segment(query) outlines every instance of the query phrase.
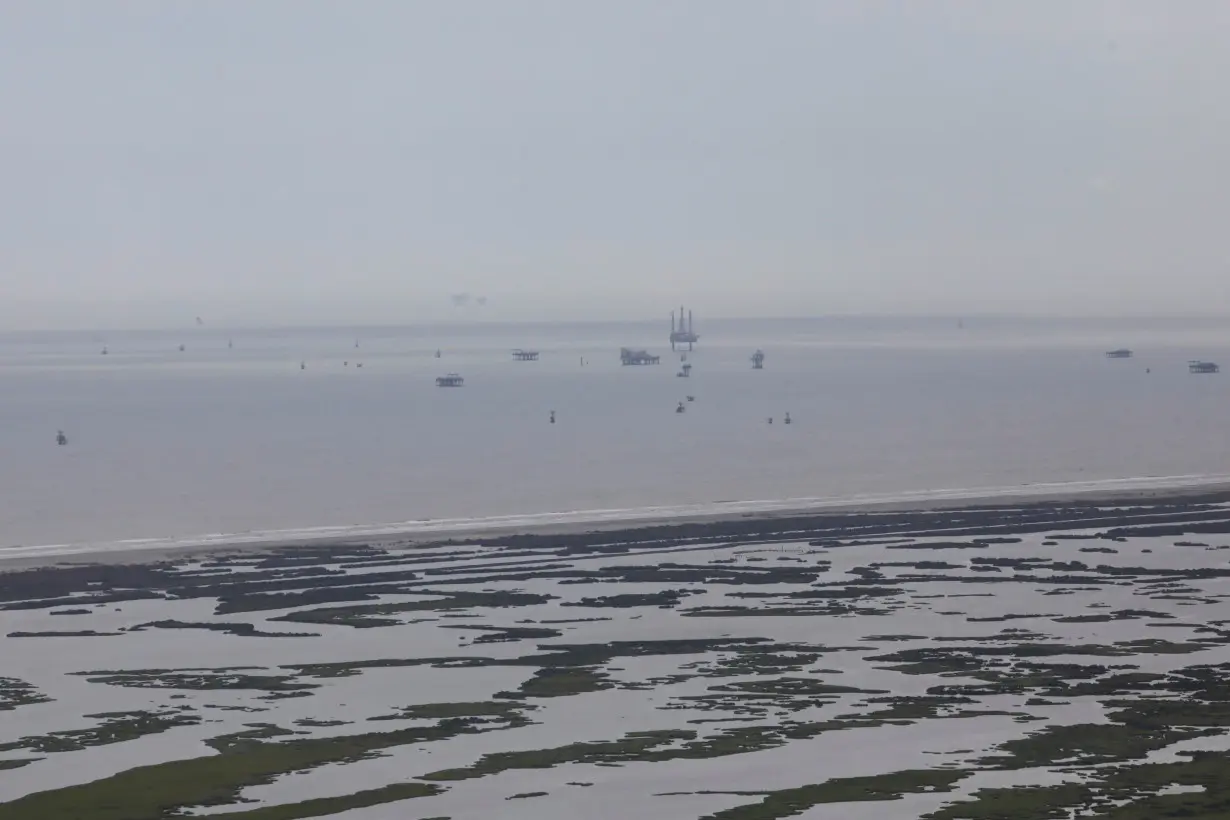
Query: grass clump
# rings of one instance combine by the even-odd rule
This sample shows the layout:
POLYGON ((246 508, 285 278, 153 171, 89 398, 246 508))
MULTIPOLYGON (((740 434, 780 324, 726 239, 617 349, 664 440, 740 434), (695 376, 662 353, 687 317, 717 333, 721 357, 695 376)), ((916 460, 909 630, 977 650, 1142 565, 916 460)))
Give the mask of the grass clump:
POLYGON ((307 818, 325 817, 354 809, 366 808, 421 797, 433 796, 444 791, 439 785, 412 783, 400 783, 343 796, 313 799, 294 803, 263 807, 245 811, 225 813, 224 817, 239 820, 303 820, 307 818))
MULTIPOLYGON (((217 806, 235 803, 244 788, 268 784, 281 775, 311 769, 327 764, 359 761, 387 749, 528 724, 519 718, 502 723, 483 723, 476 720, 446 719, 434 726, 409 728, 390 732, 315 738, 297 738, 280 742, 267 739, 288 734, 287 730, 261 724, 251 731, 215 739, 210 744, 219 752, 213 755, 144 766, 84 784, 32 794, 0 805, 0 820, 162 820, 189 807, 217 806)), ((294 820, 334 813, 349 808, 438 793, 439 789, 423 783, 409 783, 343 797, 230 813, 226 816, 246 820, 294 820)))
POLYGON ((0 677, 0 711, 12 710, 23 706, 51 702, 52 699, 38 691, 32 684, 16 678, 6 677, 0 677))
POLYGON ((769 792, 704 792, 710 794, 764 795, 761 802, 734 807, 706 816, 701 820, 774 820, 795 816, 819 804, 853 802, 897 800, 906 794, 941 791, 951 791, 955 783, 968 776, 969 772, 930 770, 908 770, 866 777, 839 778, 818 784, 769 792))
POLYGON ((557 697, 588 693, 613 688, 608 676, 590 667, 549 667, 540 669, 514 692, 501 692, 495 696, 500 698, 557 697))
POLYGON ((87 717, 104 719, 99 725, 91 728, 61 731, 39 736, 24 737, 18 740, 0 744, 0 753, 24 749, 41 754, 74 751, 133 740, 143 736, 161 733, 176 727, 196 725, 201 721, 200 717, 173 710, 165 712, 140 712, 91 715, 87 717))
POLYGON ((597 764, 610 764, 640 759, 653 750, 681 739, 694 739, 697 733, 689 730, 664 730, 658 731, 630 733, 620 740, 572 743, 564 746, 539 750, 495 753, 486 755, 471 767, 443 770, 424 775, 419 779, 431 781, 456 781, 477 778, 513 770, 542 769, 570 763, 597 764))
POLYGON ((504 702, 480 702, 452 702, 421 704, 404 707, 398 714, 377 716, 368 719, 374 721, 413 719, 482 718, 500 718, 511 720, 520 717, 520 710, 532 707, 504 702))

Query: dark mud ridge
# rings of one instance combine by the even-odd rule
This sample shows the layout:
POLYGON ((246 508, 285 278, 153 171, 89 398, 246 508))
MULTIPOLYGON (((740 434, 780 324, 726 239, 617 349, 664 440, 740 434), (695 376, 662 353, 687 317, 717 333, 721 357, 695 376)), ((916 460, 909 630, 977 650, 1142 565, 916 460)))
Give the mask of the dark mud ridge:
MULTIPOLYGON (((210 558, 193 571, 182 570, 174 558, 162 563, 73 565, 0 572, 0 609, 71 607, 56 614, 88 614, 82 606, 146 599, 217 598, 219 614, 376 599, 380 595, 455 583, 448 574, 471 575, 469 568, 413 570, 416 563, 430 564, 462 547, 505 548, 507 558, 528 559, 524 564, 508 563, 491 581, 554 577, 563 582, 588 583, 588 574, 573 570, 569 561, 589 555, 681 551, 690 547, 737 544, 756 545, 805 542, 816 548, 855 548, 887 538, 893 542, 888 548, 913 550, 978 549, 1015 540, 995 536, 1097 528, 1098 535, 1065 537, 1117 541, 1130 537, 1230 534, 1230 493, 1201 493, 1148 504, 1139 499, 985 506, 949 510, 829 514, 645 526, 626 530, 569 534, 519 535, 415 544, 411 556, 403 552, 412 542, 310 545, 234 551, 233 555, 210 558), (361 592, 348 570, 374 568, 389 564, 387 571, 365 571, 361 592), (950 538, 948 543, 911 543, 919 538, 950 538), (558 560, 557 570, 542 561, 550 556, 558 560), (239 576, 230 571, 239 564, 248 570, 239 576)), ((779 583, 790 570, 778 570, 765 573, 763 583, 779 583)), ((642 568, 643 581, 661 581, 657 566, 642 568)), ((497 603, 469 598, 454 602, 455 608, 497 603)), ((440 604, 426 601, 423 609, 440 609, 440 604)), ((670 593, 653 593, 669 605, 670 593)), ((731 570, 730 575, 746 576, 746 572, 731 570)))

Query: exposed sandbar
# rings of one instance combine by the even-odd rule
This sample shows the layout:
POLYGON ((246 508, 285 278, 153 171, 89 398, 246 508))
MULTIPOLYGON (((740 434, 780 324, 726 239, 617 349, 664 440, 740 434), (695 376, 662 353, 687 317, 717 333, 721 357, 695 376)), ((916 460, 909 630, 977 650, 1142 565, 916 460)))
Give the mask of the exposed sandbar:
POLYGON ((1230 504, 1230 484, 1211 484, 1203 486, 1162 486, 1080 491, 1028 492, 930 500, 851 501, 749 512, 732 503, 730 511, 656 518, 650 511, 643 517, 520 523, 512 527, 495 519, 463 525, 426 522, 404 530, 373 528, 374 534, 324 535, 283 539, 233 537, 223 540, 133 543, 131 547, 76 545, 57 547, 0 549, 0 572, 55 565, 151 563, 221 555, 251 555, 297 547, 324 549, 360 545, 382 548, 468 543, 589 548, 599 544, 662 542, 667 543, 710 543, 791 541, 901 534, 923 538, 968 530, 1009 534, 1074 528, 1111 529, 1143 525, 1160 526, 1208 519, 1211 525, 1225 516, 1220 506, 1230 504))

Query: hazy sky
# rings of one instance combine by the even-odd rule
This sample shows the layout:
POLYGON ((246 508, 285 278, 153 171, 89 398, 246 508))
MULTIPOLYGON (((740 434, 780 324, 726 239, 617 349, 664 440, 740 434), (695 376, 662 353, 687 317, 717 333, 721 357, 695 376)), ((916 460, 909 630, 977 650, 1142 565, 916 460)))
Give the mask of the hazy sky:
POLYGON ((910 0, 619 0, 214 0, 6 0, 0 17, 0 328, 175 326, 202 314, 214 325, 657 316, 684 299, 701 315, 807 315, 831 313, 1230 313, 1230 4, 1217 0, 910 0), (455 291, 487 295, 486 306, 453 307, 455 291))

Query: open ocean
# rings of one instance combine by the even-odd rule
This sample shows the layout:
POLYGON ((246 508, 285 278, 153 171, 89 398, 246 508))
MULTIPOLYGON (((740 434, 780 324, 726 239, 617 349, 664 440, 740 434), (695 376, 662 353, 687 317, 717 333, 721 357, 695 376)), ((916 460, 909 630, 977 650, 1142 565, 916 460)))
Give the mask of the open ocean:
POLYGON ((0 547, 161 539, 495 516, 627 517, 745 500, 750 511, 788 502, 1008 490, 1029 485, 1133 479, 1194 484, 1230 473, 1230 375, 1189 375, 1186 361, 1197 357, 1230 365, 1230 323, 1211 320, 1045 320, 971 318, 904 319, 698 320, 691 379, 678 378, 679 360, 666 343, 667 322, 276 330, 189 328, 173 332, 0 334, 0 547), (658 367, 622 367, 619 347, 643 347, 664 356, 658 367), (433 379, 452 370, 465 376, 463 389, 439 389, 433 379), (513 362, 510 350, 520 347, 540 350, 539 362, 513 362), (1130 360, 1107 360, 1103 351, 1125 345, 1137 352, 1130 360), (767 354, 765 370, 753 371, 748 357, 759 347, 767 354), (69 436, 68 447, 54 444, 58 428, 69 436), (690 393, 685 414, 673 410, 690 393))

